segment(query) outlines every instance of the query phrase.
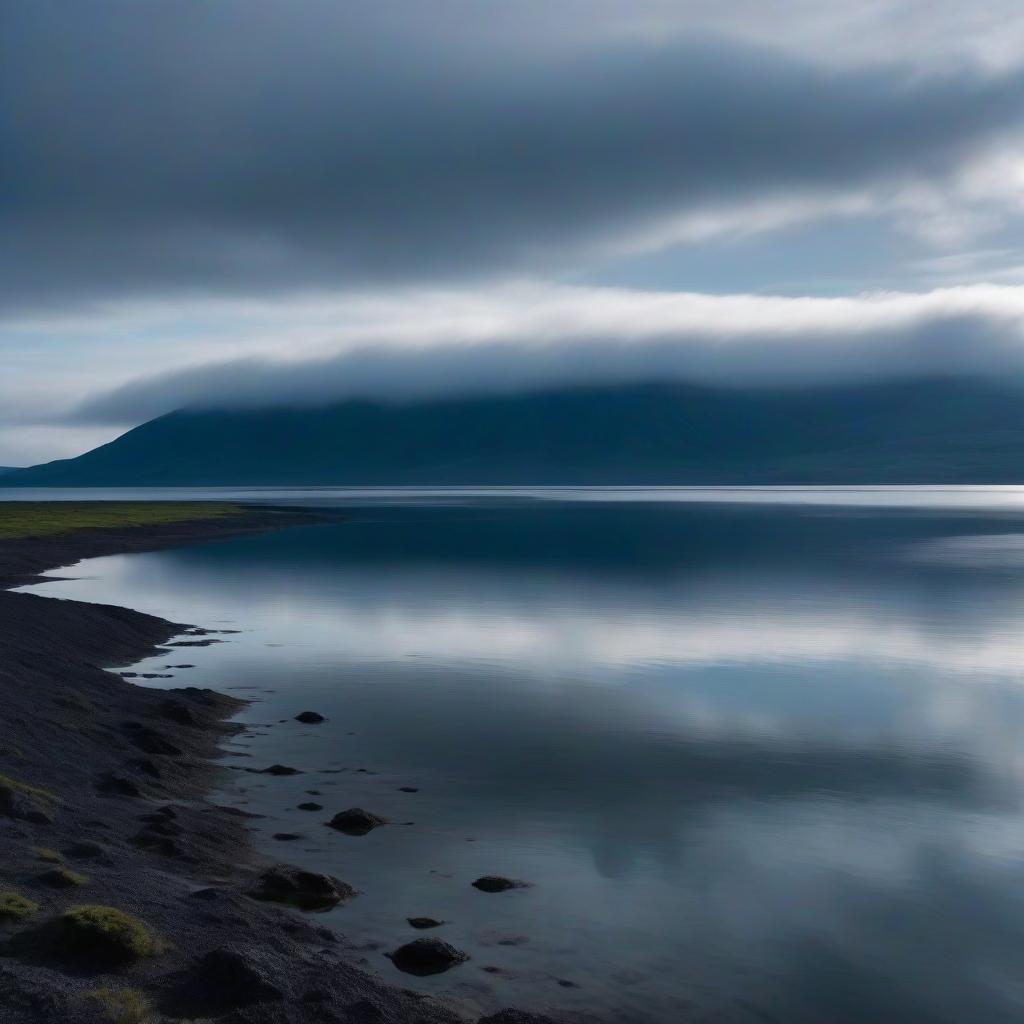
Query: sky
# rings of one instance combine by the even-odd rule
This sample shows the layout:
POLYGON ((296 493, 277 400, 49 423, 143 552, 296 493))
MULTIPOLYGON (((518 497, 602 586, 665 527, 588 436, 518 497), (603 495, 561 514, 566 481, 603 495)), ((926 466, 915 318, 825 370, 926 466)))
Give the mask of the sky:
POLYGON ((319 402, 359 395, 393 400, 577 383, 678 379, 726 385, 813 384, 917 373, 1024 374, 1024 14, 1019 0, 862 0, 854 5, 795 0, 338 0, 0 0, 0 465, 25 465, 78 453, 180 406, 319 402))

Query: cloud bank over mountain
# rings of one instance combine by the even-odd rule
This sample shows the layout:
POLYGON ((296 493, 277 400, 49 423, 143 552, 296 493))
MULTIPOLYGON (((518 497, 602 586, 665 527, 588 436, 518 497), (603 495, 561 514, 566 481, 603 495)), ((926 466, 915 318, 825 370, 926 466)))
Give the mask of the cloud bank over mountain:
POLYGON ((394 309, 389 339, 379 318, 369 329, 351 331, 344 352, 305 359, 275 358, 232 360, 141 378, 82 404, 72 418, 86 422, 132 423, 179 408, 325 404, 347 398, 401 400, 538 390, 577 384, 613 384, 673 380, 722 385, 807 385, 913 376, 1024 374, 1024 292, 1013 287, 977 286, 914 294, 879 294, 837 299, 691 295, 589 289, 515 290, 495 293, 487 304, 474 292, 461 310, 451 294, 433 307, 421 300, 406 312, 394 309))

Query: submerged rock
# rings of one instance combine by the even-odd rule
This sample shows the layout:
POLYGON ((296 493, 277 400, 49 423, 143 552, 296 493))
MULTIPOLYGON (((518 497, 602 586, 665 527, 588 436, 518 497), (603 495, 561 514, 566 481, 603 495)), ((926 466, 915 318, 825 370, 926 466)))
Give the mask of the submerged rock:
POLYGON ((307 724, 318 724, 322 723, 326 720, 325 716, 313 711, 304 711, 295 716, 295 720, 307 724))
POLYGON ((304 838, 301 834, 285 832, 281 832, 273 834, 273 839, 280 841, 295 841, 304 838))
POLYGON ((261 770, 253 769, 245 769, 254 773, 274 775, 275 776, 288 776, 302 774, 301 770, 288 766, 279 764, 275 764, 261 770))
POLYGON ((442 973, 470 959, 468 955, 438 938, 421 938, 404 945, 389 955, 394 965, 403 972, 418 976, 426 976, 442 973))
POLYGON ((287 866, 281 865, 269 869, 261 874, 254 889, 249 892, 252 897, 261 900, 286 903, 308 910, 325 909, 356 895, 356 889, 334 877, 287 866))
POLYGON ((488 893, 497 893, 519 888, 525 888, 529 886, 529 883, 523 881, 506 878, 502 876, 483 876, 470 883, 476 888, 481 891, 488 893))
POLYGON ((304 802, 297 805, 299 809, 306 811, 319 811, 323 809, 323 805, 312 801, 304 802))
POLYGON ((438 927, 446 922, 428 917, 411 917, 406 919, 410 926, 417 929, 428 929, 438 927))
POLYGON ((344 811, 338 812, 330 821, 325 823, 330 827, 349 835, 361 836, 386 823, 387 820, 361 808, 351 808, 344 811))

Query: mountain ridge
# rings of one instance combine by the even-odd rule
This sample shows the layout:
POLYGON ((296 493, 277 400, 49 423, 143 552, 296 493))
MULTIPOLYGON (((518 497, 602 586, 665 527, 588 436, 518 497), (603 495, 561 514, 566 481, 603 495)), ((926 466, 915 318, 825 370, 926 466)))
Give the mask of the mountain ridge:
POLYGON ((395 403, 355 399, 322 407, 176 411, 156 418, 83 455, 3 474, 1 486, 522 485, 567 484, 1014 483, 1024 478, 1024 386, 972 378, 919 378, 881 383, 797 389, 729 389, 670 383, 556 389, 534 393, 395 403))

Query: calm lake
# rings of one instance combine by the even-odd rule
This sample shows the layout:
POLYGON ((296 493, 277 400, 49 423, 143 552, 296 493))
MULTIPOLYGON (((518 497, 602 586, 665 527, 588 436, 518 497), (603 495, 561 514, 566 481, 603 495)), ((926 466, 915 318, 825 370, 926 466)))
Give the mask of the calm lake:
POLYGON ((456 1000, 469 1009, 600 1010, 616 1021, 1019 1024, 1024 1003, 1024 488, 865 489, 264 492, 244 498, 349 507, 349 521, 167 551, 93 559, 32 590, 38 593, 125 605, 180 621, 241 632, 207 648, 182 648, 131 667, 160 673, 168 663, 195 663, 162 684, 214 686, 255 702, 239 717, 254 728, 230 743, 232 767, 293 764, 305 774, 280 779, 233 771, 218 799, 263 814, 256 840, 266 853, 341 877, 362 891, 356 900, 325 915, 375 971, 399 984, 456 1000), (469 963, 423 980, 398 973, 383 954, 417 935, 404 921, 420 914, 446 921, 435 933, 471 954, 469 963), (383 815, 391 823, 361 838, 333 832, 322 821, 350 805, 383 815), (494 896, 469 884, 486 873, 527 880, 531 887, 494 896), (292 717, 307 708, 329 717, 323 726, 303 726, 292 717), (319 814, 296 809, 311 799, 325 805, 319 814), (298 842, 274 841, 276 832, 301 833, 298 842))

